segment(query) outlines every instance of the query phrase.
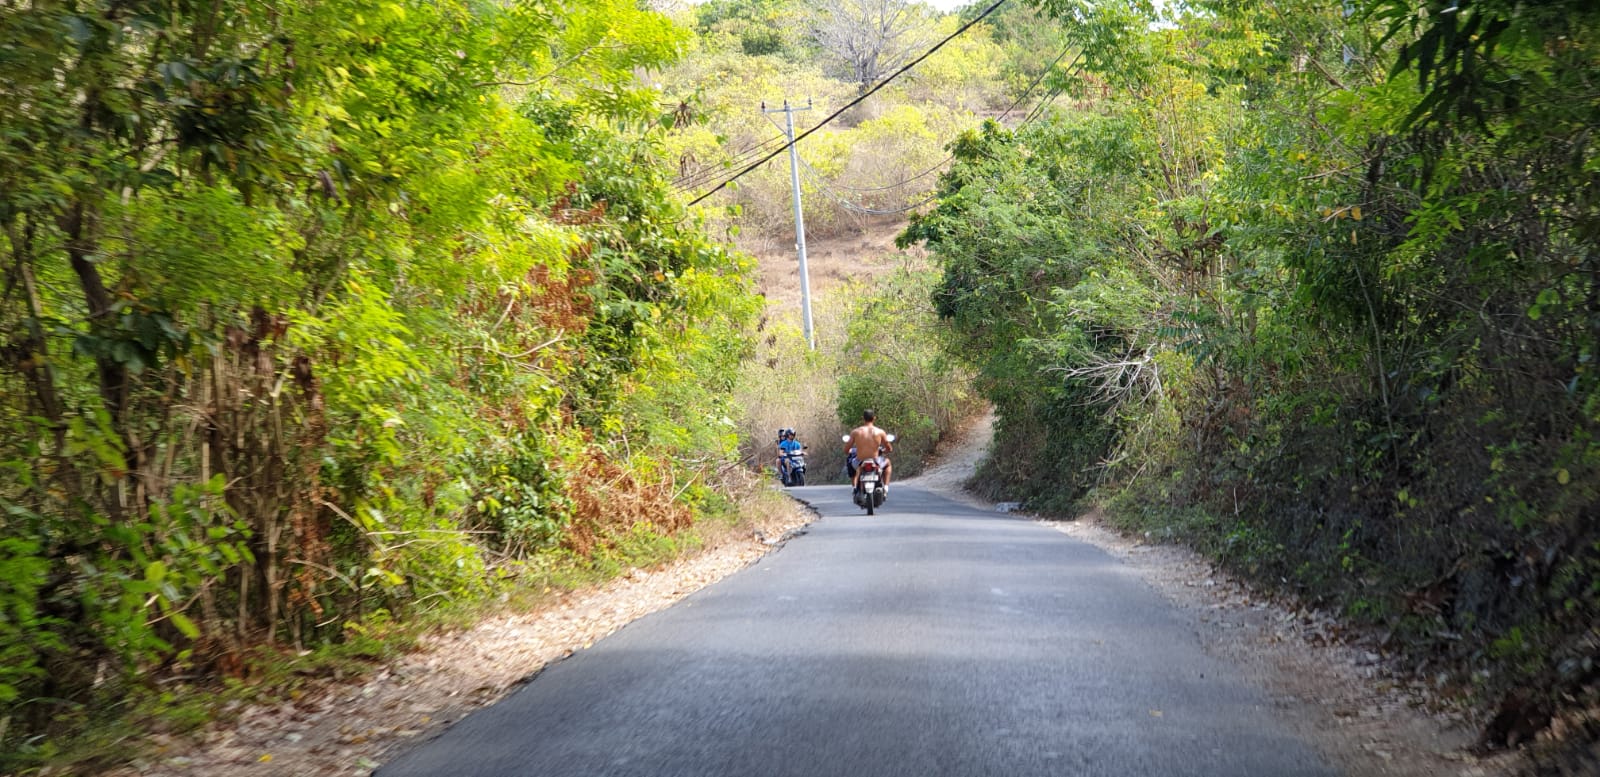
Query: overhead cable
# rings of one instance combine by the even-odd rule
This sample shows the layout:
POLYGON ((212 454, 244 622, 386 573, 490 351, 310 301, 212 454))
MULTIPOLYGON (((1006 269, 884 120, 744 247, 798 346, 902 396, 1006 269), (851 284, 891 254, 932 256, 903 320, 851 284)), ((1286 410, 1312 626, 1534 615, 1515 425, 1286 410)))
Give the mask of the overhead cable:
POLYGON ((893 215, 908 212, 934 201, 940 196, 940 192, 935 192, 923 199, 899 208, 887 209, 877 209, 864 207, 841 199, 836 200, 846 209, 859 213, 871 215, 893 215))
MULTIPOLYGON (((936 172, 954 158, 953 154, 946 157, 931 167, 917 174, 893 184, 875 187, 854 187, 836 183, 829 183, 831 187, 841 190, 862 193, 868 193, 886 191, 901 188, 932 173, 936 172)), ((811 170, 814 174, 823 175, 801 157, 801 164, 811 170)))
POLYGON ((742 149, 730 155, 729 159, 718 165, 709 165, 693 173, 688 174, 674 181, 672 185, 681 193, 705 183, 721 175, 725 168, 740 166, 764 152, 774 144, 782 144, 787 136, 779 134, 762 141, 750 143, 742 149))
POLYGON ((1054 89, 1042 100, 1029 113, 1018 126, 1019 128, 1033 122, 1042 116, 1046 110, 1063 91, 1060 89, 1054 89))
POLYGON ((962 26, 928 50, 894 72, 867 91, 826 117, 816 125, 796 137, 782 148, 772 151, 761 159, 745 167, 710 190, 690 201, 689 206, 695 205, 724 188, 730 183, 759 167, 833 120, 843 113, 866 99, 940 49, 952 40, 997 10, 1007 0, 996 0, 980 14, 962 26))
MULTIPOLYGON (((939 170, 954 159, 954 154, 950 154, 928 169, 894 184, 878 187, 853 187, 835 183, 827 184, 834 189, 855 192, 871 192, 884 191, 899 188, 939 170)), ((997 121, 1002 121, 1032 94, 1033 90, 1043 81, 1071 49, 1067 47, 1058 55, 1008 108, 1000 114, 997 121)), ((1082 57, 1081 53, 1068 65, 1068 69, 1073 68, 1082 57)), ((1043 102, 1049 102, 1059 95, 1060 91, 1056 90, 1043 102)), ((1030 122, 1038 113, 1031 113, 1019 126, 1030 122)), ((819 175, 821 174, 802 158, 801 163, 819 175)))
POLYGON ((784 135, 779 135, 762 142, 749 144, 745 148, 731 154, 728 161, 721 165, 710 165, 700 170, 685 175, 674 181, 671 186, 681 192, 695 188, 708 182, 722 173, 724 168, 742 165, 764 152, 774 143, 783 143, 784 135))
POLYGON ((914 203, 899 208, 885 209, 871 208, 857 204, 847 198, 817 170, 802 160, 801 163, 808 179, 818 186, 818 191, 846 209, 854 212, 871 215, 892 215, 910 211, 936 199, 940 195, 936 190, 925 198, 914 203))
MULTIPOLYGON (((1056 64, 1060 62, 1071 49, 1069 45, 1053 60, 1027 88, 1022 95, 999 116, 1002 121, 1025 100, 1033 91, 1053 70, 1056 64)), ((1068 66, 1069 71, 1082 59, 1081 51, 1068 66)))

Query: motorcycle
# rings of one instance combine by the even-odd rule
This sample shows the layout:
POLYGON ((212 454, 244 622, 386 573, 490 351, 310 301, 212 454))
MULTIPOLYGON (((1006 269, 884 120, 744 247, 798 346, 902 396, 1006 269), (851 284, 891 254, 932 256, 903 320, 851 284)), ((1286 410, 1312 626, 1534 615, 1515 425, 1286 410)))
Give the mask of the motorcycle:
POLYGON ((785 451, 779 459, 778 474, 782 485, 786 487, 805 485, 806 466, 804 449, 809 446, 804 446, 800 449, 785 451))
MULTIPOLYGON (((877 508, 881 507, 886 497, 886 491, 882 479, 883 474, 880 470, 876 455, 864 460, 860 459, 853 447, 846 461, 847 472, 855 479, 855 485, 852 495, 853 502, 859 507, 864 508, 869 516, 874 515, 877 508)), ((888 433, 887 438, 891 443, 896 439, 895 435, 888 433)), ((850 442, 850 437, 846 435, 841 438, 841 442, 850 442)))

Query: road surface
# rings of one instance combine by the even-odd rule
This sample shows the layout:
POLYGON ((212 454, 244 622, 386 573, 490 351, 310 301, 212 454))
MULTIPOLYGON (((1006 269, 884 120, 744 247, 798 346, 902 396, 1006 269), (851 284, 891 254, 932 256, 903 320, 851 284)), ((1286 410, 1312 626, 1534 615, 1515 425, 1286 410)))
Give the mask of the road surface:
POLYGON ((549 667, 524 687, 380 769, 377 777, 572 775, 739 777, 766 775, 891 777, 1126 775, 1287 776, 1336 774, 1313 751, 1274 723, 1271 704, 1231 666, 1205 655, 1196 637, 1164 600, 1104 552, 1034 522, 964 506, 906 483, 895 486, 883 511, 871 519, 851 504, 844 486, 791 489, 822 514, 807 532, 760 562, 549 667))

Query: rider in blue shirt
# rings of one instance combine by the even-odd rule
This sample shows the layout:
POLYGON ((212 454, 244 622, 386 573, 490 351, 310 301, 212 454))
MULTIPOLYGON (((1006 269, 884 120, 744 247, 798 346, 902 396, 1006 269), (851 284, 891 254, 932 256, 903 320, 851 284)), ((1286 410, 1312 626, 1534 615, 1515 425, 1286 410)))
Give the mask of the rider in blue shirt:
POLYGON ((803 450, 803 445, 796 440, 794 430, 788 428, 780 430, 778 445, 778 469, 781 474, 785 471, 786 463, 785 458, 788 453, 803 450))

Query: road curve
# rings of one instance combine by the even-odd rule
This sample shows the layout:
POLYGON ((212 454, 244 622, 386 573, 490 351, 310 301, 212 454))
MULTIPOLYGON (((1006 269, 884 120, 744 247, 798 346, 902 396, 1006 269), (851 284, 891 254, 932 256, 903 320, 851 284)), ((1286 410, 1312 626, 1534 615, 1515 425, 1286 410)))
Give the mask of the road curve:
POLYGON ((379 769, 379 777, 576 775, 742 777, 758 775, 905 777, 1110 775, 1317 776, 1336 772, 1274 723, 1270 704, 1231 666, 1209 657, 1167 603, 1104 552, 1031 521, 976 510, 906 484, 896 485, 883 511, 871 519, 851 504, 844 486, 816 486, 791 490, 823 516, 778 553, 549 667, 521 689, 379 769))

